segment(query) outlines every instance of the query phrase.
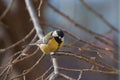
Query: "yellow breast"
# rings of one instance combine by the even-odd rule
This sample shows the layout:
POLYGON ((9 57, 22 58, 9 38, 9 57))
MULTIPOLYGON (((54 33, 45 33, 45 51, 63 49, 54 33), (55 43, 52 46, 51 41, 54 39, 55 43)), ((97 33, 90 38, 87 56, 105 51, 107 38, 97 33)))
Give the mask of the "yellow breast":
POLYGON ((52 40, 51 38, 47 44, 40 44, 40 49, 41 49, 43 53, 48 54, 51 52, 53 52, 57 50, 62 47, 64 43, 63 42, 59 45, 53 37, 52 40))

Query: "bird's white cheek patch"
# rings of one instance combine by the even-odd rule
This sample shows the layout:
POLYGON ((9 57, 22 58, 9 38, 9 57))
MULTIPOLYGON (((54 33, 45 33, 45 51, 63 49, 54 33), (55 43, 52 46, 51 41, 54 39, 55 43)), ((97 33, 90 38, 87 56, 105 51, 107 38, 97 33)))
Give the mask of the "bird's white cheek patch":
POLYGON ((62 40, 63 41, 64 41, 64 37, 60 39, 62 40))
POLYGON ((58 35, 56 31, 54 31, 53 34, 54 37, 58 37, 58 35))

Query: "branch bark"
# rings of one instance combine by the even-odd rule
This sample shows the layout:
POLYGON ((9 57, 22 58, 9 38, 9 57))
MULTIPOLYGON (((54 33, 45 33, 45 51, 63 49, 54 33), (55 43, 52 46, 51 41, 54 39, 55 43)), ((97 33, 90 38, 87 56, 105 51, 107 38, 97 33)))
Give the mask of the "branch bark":
MULTIPOLYGON (((40 39, 42 39, 44 37, 42 29, 40 25, 39 20, 36 14, 33 4, 31 0, 25 0, 26 5, 29 13, 34 25, 34 27, 39 38, 40 39)), ((57 75, 58 71, 58 67, 56 58, 54 56, 52 59, 54 70, 54 74, 55 72, 54 76, 57 75)), ((42 4, 42 0, 41 0, 41 4, 38 6, 40 6, 39 9, 39 11, 42 4)), ((51 54, 54 54, 54 52, 49 53, 51 54)), ((39 13, 39 18, 40 16, 40 11, 39 13)), ((54 55, 52 55, 52 56, 53 56, 54 55)))

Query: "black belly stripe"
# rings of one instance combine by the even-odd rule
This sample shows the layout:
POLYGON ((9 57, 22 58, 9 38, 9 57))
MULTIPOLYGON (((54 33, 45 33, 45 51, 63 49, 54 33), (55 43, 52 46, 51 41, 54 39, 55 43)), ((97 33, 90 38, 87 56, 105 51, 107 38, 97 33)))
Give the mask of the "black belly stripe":
POLYGON ((54 37, 54 38, 59 45, 59 47, 62 42, 61 39, 57 38, 59 37, 54 37))

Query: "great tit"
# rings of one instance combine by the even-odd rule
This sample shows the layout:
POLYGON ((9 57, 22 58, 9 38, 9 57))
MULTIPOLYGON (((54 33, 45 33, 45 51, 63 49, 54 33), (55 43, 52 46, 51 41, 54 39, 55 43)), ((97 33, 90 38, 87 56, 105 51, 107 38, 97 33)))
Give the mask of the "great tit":
POLYGON ((35 44, 40 47, 41 51, 46 54, 50 54, 50 52, 52 52, 56 51, 63 46, 64 42, 64 34, 62 30, 56 30, 51 32, 50 32, 44 36, 41 40, 37 41, 35 44))

